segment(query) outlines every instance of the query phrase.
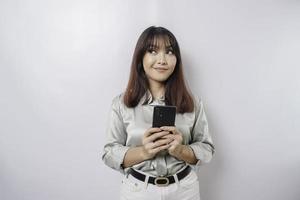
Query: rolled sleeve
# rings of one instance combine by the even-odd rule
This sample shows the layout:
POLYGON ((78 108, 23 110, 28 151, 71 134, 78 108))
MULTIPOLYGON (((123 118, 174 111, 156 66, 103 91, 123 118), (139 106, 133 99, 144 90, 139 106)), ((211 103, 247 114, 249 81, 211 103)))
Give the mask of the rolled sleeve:
POLYGON ((122 164, 126 153, 129 148, 126 144, 127 135, 123 122, 122 116, 120 110, 121 96, 117 96, 119 97, 114 98, 111 107, 109 121, 106 132, 107 136, 107 141, 105 145, 104 146, 104 150, 102 155, 102 159, 106 165, 114 169, 119 171, 124 174, 125 173, 122 164))
POLYGON ((202 165, 202 164, 210 162, 215 152, 215 148, 210 134, 209 131, 207 120, 202 101, 196 98, 195 103, 196 107, 195 108, 195 122, 193 126, 192 133, 192 140, 190 144, 189 145, 190 147, 193 151, 198 161, 195 165, 198 166, 202 165))

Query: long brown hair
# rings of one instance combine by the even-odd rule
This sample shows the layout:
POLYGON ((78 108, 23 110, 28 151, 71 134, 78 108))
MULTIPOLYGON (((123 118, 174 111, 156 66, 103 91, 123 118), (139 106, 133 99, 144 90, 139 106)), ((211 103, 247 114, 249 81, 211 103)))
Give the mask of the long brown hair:
POLYGON ((154 45, 158 38, 163 38, 165 43, 169 43, 172 48, 177 60, 175 68, 173 72, 170 76, 165 82, 165 101, 166 105, 173 105, 177 107, 177 112, 179 113, 192 112, 194 109, 194 102, 192 97, 186 86, 183 73, 182 64, 179 45, 174 35, 168 30, 166 28, 160 27, 151 26, 144 31, 139 38, 136 45, 131 65, 131 70, 129 79, 127 87, 124 96, 124 104, 128 107, 133 107, 137 106, 141 99, 146 93, 149 88, 149 84, 143 66, 143 58, 145 54, 154 45))

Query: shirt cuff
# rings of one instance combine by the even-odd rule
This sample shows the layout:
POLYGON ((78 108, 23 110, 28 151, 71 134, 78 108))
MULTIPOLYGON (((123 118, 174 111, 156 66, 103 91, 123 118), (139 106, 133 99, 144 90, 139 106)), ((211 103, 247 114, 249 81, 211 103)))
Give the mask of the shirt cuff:
POLYGON ((124 167, 123 169, 122 164, 124 160, 124 158, 126 153, 130 147, 126 146, 123 146, 119 145, 121 146, 116 146, 110 149, 103 157, 103 159, 106 164, 107 165, 112 168, 119 171, 123 174, 125 174, 124 167))
POLYGON ((196 158, 198 160, 195 166, 199 166, 205 163, 209 163, 212 158, 213 152, 212 150, 207 148, 207 145, 209 144, 197 143, 192 143, 194 144, 190 144, 189 146, 193 151, 196 158))
POLYGON ((126 146, 120 146, 120 147, 116 153, 115 151, 116 155, 117 161, 116 159, 118 166, 118 170, 123 174, 125 174, 123 166, 122 166, 124 159, 126 153, 130 147, 126 146))

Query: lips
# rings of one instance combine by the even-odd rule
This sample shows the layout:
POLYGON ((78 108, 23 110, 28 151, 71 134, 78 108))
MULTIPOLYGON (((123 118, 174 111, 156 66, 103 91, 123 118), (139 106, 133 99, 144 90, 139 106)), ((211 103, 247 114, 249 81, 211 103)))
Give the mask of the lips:
POLYGON ((160 72, 163 72, 168 70, 168 68, 165 68, 158 67, 154 68, 154 69, 160 72))

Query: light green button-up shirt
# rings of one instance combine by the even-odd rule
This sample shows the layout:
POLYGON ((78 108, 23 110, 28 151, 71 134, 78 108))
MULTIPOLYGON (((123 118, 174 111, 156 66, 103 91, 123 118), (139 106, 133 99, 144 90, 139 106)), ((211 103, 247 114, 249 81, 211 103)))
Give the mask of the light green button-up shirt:
MULTIPOLYGON (((137 106, 133 108, 128 108, 123 102, 123 93, 113 99, 107 130, 107 139, 102 157, 102 158, 106 165, 121 172, 126 174, 130 168, 123 169, 122 166, 125 154, 130 147, 142 146, 142 139, 144 132, 152 126, 153 107, 156 105, 165 105, 164 98, 157 99, 153 99, 149 91, 141 100, 137 106), (146 99, 147 103, 143 105, 146 99)), ((193 112, 181 114, 177 112, 175 123, 176 128, 182 133, 184 145, 189 145, 192 149, 198 161, 195 166, 198 166, 204 163, 208 163, 211 159, 215 151, 211 136, 209 132, 206 116, 204 110, 202 101, 196 98, 194 98, 195 107, 193 112)), ((144 161, 131 167, 135 169, 135 170, 155 176, 163 176, 172 175, 184 168, 187 164, 185 161, 179 160, 167 153, 167 151, 164 151, 157 154, 153 159, 144 161)))

